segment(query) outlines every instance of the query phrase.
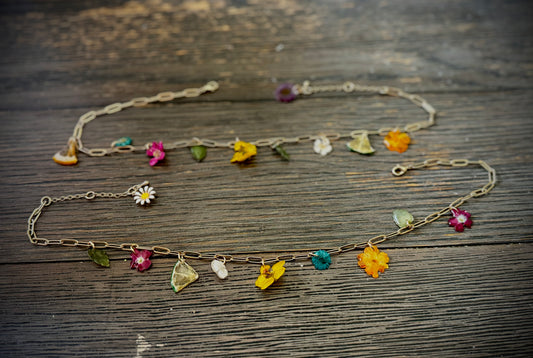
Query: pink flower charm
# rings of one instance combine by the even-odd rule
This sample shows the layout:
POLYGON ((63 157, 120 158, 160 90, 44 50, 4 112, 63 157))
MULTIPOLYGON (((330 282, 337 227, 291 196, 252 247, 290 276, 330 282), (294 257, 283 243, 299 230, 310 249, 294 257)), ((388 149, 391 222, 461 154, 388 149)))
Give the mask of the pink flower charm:
POLYGON ((136 268, 141 272, 147 269, 151 266, 151 262, 149 258, 152 254, 152 252, 148 250, 140 250, 134 249, 134 250, 131 254, 131 259, 130 268, 132 269, 136 268))
POLYGON ((453 218, 450 218, 448 222, 450 226, 454 226, 456 231, 458 232, 462 232, 464 231, 464 227, 471 228, 471 227, 473 223, 471 219, 470 218, 471 214, 464 210, 463 210, 452 208, 451 211, 453 218))
POLYGON ((147 156, 152 156, 153 158, 149 161, 150 166, 153 166, 164 159, 165 158, 165 154, 163 144, 160 140, 160 142, 153 142, 149 149, 147 151, 147 156))

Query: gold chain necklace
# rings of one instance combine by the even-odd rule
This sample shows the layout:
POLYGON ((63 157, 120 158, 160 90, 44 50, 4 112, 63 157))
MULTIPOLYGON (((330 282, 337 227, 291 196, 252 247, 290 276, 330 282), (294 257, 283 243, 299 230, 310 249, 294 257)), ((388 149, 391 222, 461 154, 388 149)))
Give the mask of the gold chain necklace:
POLYGON ((402 127, 385 127, 367 130, 359 129, 344 133, 335 132, 321 133, 314 135, 303 135, 292 137, 279 137, 259 139, 247 142, 238 140, 220 141, 204 138, 194 138, 180 140, 164 144, 160 141, 149 142, 142 145, 133 145, 132 139, 126 136, 112 142, 110 147, 88 149, 81 139, 86 125, 100 116, 113 114, 132 107, 139 107, 158 102, 165 102, 180 98, 197 97, 204 94, 216 91, 219 87, 218 82, 212 81, 199 88, 189 88, 176 92, 163 92, 151 97, 141 97, 132 99, 126 102, 113 103, 99 110, 90 111, 80 116, 66 147, 54 155, 53 160, 62 165, 73 165, 78 163, 77 153, 81 152, 91 157, 137 152, 144 152, 152 158, 149 165, 154 165, 161 161, 165 158, 165 152, 182 148, 190 148, 194 158, 200 162, 205 156, 207 148, 233 148, 237 154, 232 158, 232 162, 240 162, 247 161, 257 153, 257 147, 270 147, 278 152, 283 158, 288 160, 289 156, 281 145, 298 143, 306 141, 315 141, 314 150, 321 155, 326 155, 331 149, 330 141, 334 141, 345 138, 352 138, 347 144, 349 149, 360 154, 372 154, 374 150, 371 145, 368 137, 373 135, 384 136, 384 143, 389 150, 404 152, 410 142, 410 138, 408 134, 434 125, 436 112, 432 105, 419 95, 411 94, 397 88, 386 86, 368 86, 356 84, 349 81, 339 85, 311 86, 308 80, 301 85, 282 84, 276 91, 276 98, 282 102, 291 102, 299 96, 306 96, 321 93, 331 92, 356 93, 372 93, 403 98, 408 100, 428 113, 428 120, 406 124, 402 127))
POLYGON ((404 165, 397 165, 391 170, 394 176, 403 176, 407 171, 438 166, 463 167, 470 165, 479 165, 488 172, 488 182, 483 186, 454 200, 447 206, 428 215, 422 219, 415 221, 412 215, 405 210, 395 210, 393 216, 399 229, 390 233, 377 235, 361 243, 352 243, 332 248, 300 249, 292 250, 292 253, 271 257, 256 256, 256 252, 243 253, 236 255, 225 253, 215 253, 204 251, 190 251, 176 250, 163 246, 146 247, 135 243, 123 243, 117 244, 104 241, 82 241, 75 239, 55 239, 39 237, 35 230, 36 223, 46 207, 61 202, 74 200, 117 199, 132 196, 137 204, 144 205, 149 204, 155 197, 155 191, 147 181, 131 187, 126 191, 121 193, 98 192, 90 191, 85 193, 54 197, 45 196, 41 198, 40 205, 34 209, 28 220, 27 234, 31 243, 41 246, 63 246, 87 249, 90 257, 99 265, 109 266, 109 261, 105 249, 123 250, 131 252, 131 260, 130 267, 142 271, 149 268, 151 264, 150 257, 154 255, 163 256, 173 256, 179 258, 171 273, 171 286, 176 293, 196 280, 199 275, 184 259, 210 260, 213 271, 223 280, 228 274, 225 264, 229 262, 238 263, 260 264, 260 274, 255 283, 257 287, 264 289, 270 286, 284 274, 286 261, 311 260, 316 269, 328 269, 331 263, 331 255, 338 255, 365 247, 364 251, 357 256, 358 264, 368 274, 376 278, 388 268, 389 257, 386 253, 379 251, 376 245, 392 238, 403 235, 437 220, 447 213, 451 213, 453 217, 448 220, 448 224, 454 227, 456 231, 462 231, 473 224, 468 211, 457 209, 469 199, 485 195, 492 190, 496 182, 496 171, 482 160, 472 161, 465 159, 429 159, 424 162, 404 165))

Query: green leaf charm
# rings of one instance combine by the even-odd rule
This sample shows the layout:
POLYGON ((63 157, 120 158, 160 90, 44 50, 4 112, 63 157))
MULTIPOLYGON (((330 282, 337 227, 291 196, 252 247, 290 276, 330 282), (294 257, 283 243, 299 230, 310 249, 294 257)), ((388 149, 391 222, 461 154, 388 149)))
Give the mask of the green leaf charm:
POLYGON ((174 292, 178 292, 190 284, 198 279, 198 273, 189 265, 182 259, 179 259, 175 265, 172 272, 171 281, 171 286, 174 292))
POLYGON ((278 145, 273 148, 284 160, 288 161, 290 160, 290 156, 284 149, 281 145, 278 145))
POLYGON ((89 249, 88 250, 88 256, 97 264, 104 267, 110 267, 110 264, 109 259, 106 253, 103 249, 91 248, 89 249))
POLYGON ((352 151, 357 152, 361 154, 368 155, 373 154, 375 151, 373 147, 371 145, 366 132, 364 132, 360 134, 355 136, 352 141, 351 141, 347 143, 347 147, 352 151))
POLYGON ((201 162, 206 156, 207 152, 207 148, 205 146, 199 145, 198 146, 194 146, 190 147, 190 149, 192 156, 197 162, 201 162))
POLYGON ((393 211, 393 219, 400 229, 401 228, 409 226, 413 223, 414 219, 414 217, 407 211, 402 209, 398 209, 393 211))

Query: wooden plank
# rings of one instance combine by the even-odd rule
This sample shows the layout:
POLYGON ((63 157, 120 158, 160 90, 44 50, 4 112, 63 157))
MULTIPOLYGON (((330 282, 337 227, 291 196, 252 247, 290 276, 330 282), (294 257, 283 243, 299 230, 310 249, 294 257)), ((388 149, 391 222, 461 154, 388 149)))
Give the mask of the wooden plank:
POLYGON ((308 263, 287 263, 287 271, 280 281, 264 292, 254 287, 258 266, 229 264, 230 276, 222 283, 210 270, 206 262, 188 261, 200 274, 199 280, 175 295, 168 283, 173 260, 155 259, 151 269, 142 273, 131 271, 127 262, 113 261, 110 269, 102 269, 89 262, 26 264, 4 264, 0 291, 3 333, 0 337, 0 351, 3 356, 108 356, 112 357, 153 356, 282 356, 386 356, 522 356, 531 351, 532 316, 532 276, 529 263, 533 256, 533 244, 514 244, 430 249, 389 249, 390 267, 378 280, 370 278, 356 266, 355 254, 336 257, 330 270, 317 271, 308 263))
POLYGON ((533 213, 531 189, 533 174, 531 80, 533 76, 530 7, 526 1, 484 3, 469 1, 337 2, 149 1, 25 2, 9 0, 0 3, 0 96, 0 185, 0 248, 1 356, 259 356, 529 356, 533 350, 531 317, 533 213), (309 261, 290 262, 282 280, 264 293, 254 287, 259 266, 230 264, 229 282, 219 282, 205 261, 188 260, 200 272, 200 279, 178 296, 169 289, 169 272, 176 259, 155 257, 153 269, 141 274, 131 271, 124 252, 110 252, 112 269, 100 269, 90 262, 84 249, 33 247, 25 237, 27 217, 42 196, 91 191, 120 191, 149 178, 160 195, 151 208, 137 208, 131 199, 57 204, 45 212, 36 229, 45 237, 166 245, 174 249, 275 254, 301 247, 312 249, 340 245, 395 230, 391 210, 403 206, 419 219, 486 182, 486 174, 478 168, 418 171, 398 179, 388 173, 395 163, 419 161, 429 158, 483 158, 498 171, 498 183, 491 195, 470 201, 463 207, 473 213, 474 227, 459 235, 447 226, 444 218, 411 234, 380 245, 391 257, 391 268, 377 280, 368 278, 355 262, 358 251, 335 257, 330 271, 315 271, 309 261), (204 163, 196 164, 185 150, 169 152, 164 164, 151 169, 144 154, 82 159, 76 168, 59 167, 49 159, 68 139, 77 118, 86 111, 139 96, 197 86, 215 78, 222 86, 216 94, 121 113, 89 123, 83 138, 90 147, 106 145, 120 136, 131 135, 137 143, 199 136, 225 140, 291 135, 404 124, 426 118, 422 111, 403 100, 376 96, 323 95, 284 105, 272 101, 273 88, 282 81, 332 83, 354 80, 364 84, 391 85, 425 96, 439 112, 436 127, 415 133, 411 148, 402 155, 384 150, 379 138, 371 139, 378 152, 369 158, 348 152, 341 141, 326 159, 313 154, 311 143, 287 147, 294 160, 282 163, 270 150, 262 150, 252 164, 244 167, 229 164, 231 150, 210 150, 204 163))
POLYGON ((140 95, 140 90, 152 92, 174 89, 174 84, 195 84, 212 79, 221 80, 234 91, 230 98, 260 99, 273 81, 316 79, 326 81, 352 79, 379 84, 397 82, 412 90, 441 92, 473 90, 530 88, 533 71, 530 46, 524 46, 531 34, 530 18, 521 10, 526 2, 497 2, 486 4, 451 2, 444 11, 442 3, 409 1, 399 6, 377 2, 353 3, 343 0, 336 6, 328 6, 316 1, 305 5, 295 2, 266 4, 251 2, 220 6, 201 1, 199 6, 189 1, 180 4, 130 1, 122 3, 94 2, 88 5, 40 4, 28 9, 28 5, 13 3, 1 16, 9 35, 0 42, 2 53, 0 79, 4 107, 8 109, 89 106, 100 105, 123 94, 132 97, 140 95), (261 91, 250 91, 249 87, 259 85, 261 91))

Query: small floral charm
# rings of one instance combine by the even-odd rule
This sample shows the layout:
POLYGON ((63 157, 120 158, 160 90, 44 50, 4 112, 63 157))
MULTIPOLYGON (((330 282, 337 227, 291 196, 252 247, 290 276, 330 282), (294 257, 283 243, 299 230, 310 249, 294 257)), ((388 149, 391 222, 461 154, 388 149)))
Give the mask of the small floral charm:
POLYGON ((206 157, 207 153, 207 149, 206 147, 202 145, 197 145, 199 146, 194 146, 190 147, 190 151, 193 158, 194 159, 198 162, 200 162, 206 157))
POLYGON ((278 101, 287 103, 291 102, 296 99, 296 94, 293 90, 293 85, 289 83, 286 83, 279 85, 275 92, 275 96, 278 101))
POLYGON ((379 276, 378 271, 383 273, 385 269, 389 268, 388 264, 389 258, 387 254, 383 252, 380 252, 378 248, 374 246, 367 246, 362 253, 357 256, 358 261, 358 265, 362 268, 364 268, 366 273, 374 278, 378 278, 379 276))
POLYGON ((92 248, 88 249, 88 256, 98 265, 104 267, 110 267, 110 263, 109 258, 105 250, 96 248, 92 248))
POLYGON ((150 166, 154 166, 165 158, 165 153, 164 149, 163 144, 160 140, 160 142, 153 142, 149 149, 147 151, 147 156, 149 156, 154 157, 149 161, 150 166))
POLYGON ((122 137, 112 142, 111 146, 116 147, 120 147, 130 145, 132 144, 132 139, 129 137, 122 137))
POLYGON ((276 281, 283 275, 285 271, 285 266, 284 268, 285 261, 279 261, 272 266, 268 265, 262 265, 260 269, 260 275, 256 281, 255 285, 263 290, 270 286, 276 281))
POLYGON ((352 141, 348 142, 347 146, 351 151, 366 155, 370 155, 374 153, 375 149, 371 146, 368 136, 369 135, 365 132, 360 134, 353 137, 352 141))
POLYGON ((456 231, 459 232, 463 232, 465 227, 470 228, 474 222, 470 219, 471 215, 471 214, 464 210, 457 209, 452 207, 451 212, 452 216, 453 214, 453 218, 450 218, 448 222, 450 226, 454 226, 456 231))
POLYGON ((257 154, 257 147, 250 143, 238 140, 237 140, 234 145, 235 152, 231 160, 231 163, 239 162, 238 163, 244 162, 248 160, 257 154))
POLYGON ((393 130, 395 131, 391 131, 385 136, 384 141, 385 146, 391 151, 396 151, 402 153, 406 151, 411 140, 408 134, 404 132, 397 130, 393 130))
POLYGON ((220 279, 224 279, 227 278, 228 274, 228 272, 224 262, 223 262, 216 259, 211 262, 211 267, 212 269, 217 275, 220 279))
POLYGON ((414 219, 413 215, 406 210, 402 209, 398 209, 393 211, 393 217, 394 221, 400 229, 401 228, 411 226, 414 220, 414 219))
POLYGON ((313 264, 317 270, 324 270, 328 269, 332 261, 331 262, 331 257, 329 253, 327 251, 323 250, 319 250, 315 252, 314 253, 311 259, 313 264))
POLYGON ((171 280, 171 286, 174 292, 178 292, 190 284, 197 280, 199 276, 197 272, 188 264, 184 260, 180 258, 176 263, 172 271, 171 280))
POLYGON ((314 151, 322 156, 324 156, 331 152, 333 148, 332 147, 328 138, 324 136, 322 136, 314 141, 314 151))
POLYGON ((155 199, 155 195, 156 193, 152 186, 151 188, 149 185, 142 187, 137 190, 134 195, 134 199, 137 204, 143 205, 150 204, 150 200, 151 200, 155 199))
POLYGON ((152 252, 148 250, 140 250, 134 249, 134 250, 131 254, 131 259, 130 268, 133 269, 137 269, 141 272, 147 269, 151 266, 151 261, 149 260, 150 256, 151 258, 152 252))
POLYGON ((75 165, 78 161, 76 153, 77 149, 76 141, 73 139, 69 139, 67 146, 53 156, 53 160, 57 163, 63 165, 75 165))
POLYGON ((277 145, 272 149, 274 150, 280 155, 282 159, 286 161, 290 161, 290 156, 281 145, 277 145))

